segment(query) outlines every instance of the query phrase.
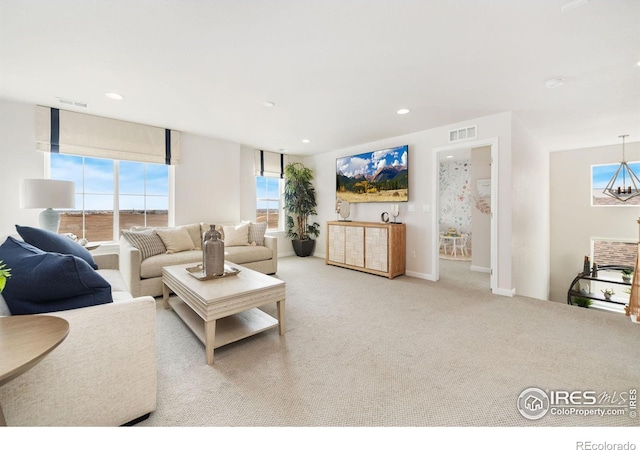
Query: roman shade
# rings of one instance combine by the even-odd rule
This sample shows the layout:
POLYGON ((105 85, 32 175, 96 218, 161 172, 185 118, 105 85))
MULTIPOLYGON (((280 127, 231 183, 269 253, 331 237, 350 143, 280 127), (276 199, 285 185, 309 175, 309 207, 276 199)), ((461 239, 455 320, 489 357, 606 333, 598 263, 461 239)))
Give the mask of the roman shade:
POLYGON ((286 164, 284 154, 259 150, 255 150, 254 157, 254 164, 255 176, 260 176, 276 178, 283 178, 284 174, 284 168, 286 164))
POLYGON ((102 158, 174 165, 179 163, 180 151, 180 132, 157 127, 52 108, 41 106, 36 106, 36 148, 41 151, 102 158))

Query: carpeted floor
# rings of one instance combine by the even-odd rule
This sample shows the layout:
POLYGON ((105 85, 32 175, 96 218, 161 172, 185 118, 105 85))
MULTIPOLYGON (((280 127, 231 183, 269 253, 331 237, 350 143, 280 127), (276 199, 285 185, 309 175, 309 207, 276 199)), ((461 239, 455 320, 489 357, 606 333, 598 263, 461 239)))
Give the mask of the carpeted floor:
MULTIPOLYGON (((523 418, 516 408, 518 397, 525 388, 536 387, 545 390, 591 390, 601 393, 627 392, 640 386, 640 327, 624 316, 520 297, 510 298, 490 294, 488 274, 469 271, 469 262, 441 261, 441 280, 436 283, 404 276, 393 280, 327 265, 321 259, 288 257, 279 260, 278 277, 287 282, 287 333, 281 337, 275 329, 216 350, 214 366, 206 365, 203 346, 171 310, 157 309, 158 370, 158 409, 139 426, 311 427, 374 426, 638 426, 640 422, 627 416, 548 415, 536 421, 523 418)), ((264 309, 275 316, 275 306, 264 309)))

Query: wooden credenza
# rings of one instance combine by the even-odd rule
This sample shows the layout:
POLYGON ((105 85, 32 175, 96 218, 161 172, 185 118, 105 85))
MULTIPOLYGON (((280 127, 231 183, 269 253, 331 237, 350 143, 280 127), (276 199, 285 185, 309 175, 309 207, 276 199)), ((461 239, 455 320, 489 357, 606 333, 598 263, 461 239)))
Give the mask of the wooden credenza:
POLYGON ((404 224, 363 222, 329 221, 327 225, 326 252, 326 264, 348 268, 391 278, 405 274, 406 248, 406 228, 404 224))

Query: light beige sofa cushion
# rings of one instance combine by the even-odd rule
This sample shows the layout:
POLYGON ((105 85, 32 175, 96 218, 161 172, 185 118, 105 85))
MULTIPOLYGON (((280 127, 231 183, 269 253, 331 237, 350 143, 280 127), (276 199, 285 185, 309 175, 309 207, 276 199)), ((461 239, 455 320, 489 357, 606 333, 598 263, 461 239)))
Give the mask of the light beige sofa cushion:
POLYGON ((194 250, 195 246, 189 232, 186 227, 173 227, 171 228, 157 228, 155 231, 164 243, 167 254, 176 253, 188 250, 194 250))
POLYGON ((273 255, 272 249, 260 246, 247 246, 225 247, 225 260, 237 264, 244 264, 252 262, 262 261, 272 259, 273 255))
POLYGON ((177 253, 156 255, 143 260, 140 265, 140 278, 149 278, 160 277, 162 274, 162 267, 193 262, 195 264, 202 262, 202 250, 190 250, 177 253))
POLYGON ((184 225, 180 226, 186 228, 191 238, 194 245, 193 249, 201 250, 202 239, 203 233, 201 230, 201 226, 198 222, 194 224, 184 225))
POLYGON ((244 223, 236 225, 223 226, 225 247, 229 247, 246 245, 249 243, 248 239, 249 227, 249 223, 244 223))

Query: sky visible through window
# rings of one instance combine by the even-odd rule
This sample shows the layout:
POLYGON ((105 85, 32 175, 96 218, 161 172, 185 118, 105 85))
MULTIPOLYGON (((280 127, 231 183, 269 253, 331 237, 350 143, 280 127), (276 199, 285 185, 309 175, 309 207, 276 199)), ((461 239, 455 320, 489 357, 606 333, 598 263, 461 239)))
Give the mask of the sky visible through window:
POLYGON ((279 229, 280 225, 279 221, 280 209, 281 186, 283 182, 278 178, 256 176, 256 222, 267 222, 270 230, 279 229))
MULTIPOLYGON (((84 157, 84 166, 82 157, 71 155, 51 154, 51 179, 74 181, 76 193, 76 210, 95 211, 113 210, 113 201, 115 176, 113 160, 84 157)), ((146 195, 146 210, 168 210, 168 165, 154 164, 125 161, 119 161, 119 172, 120 210, 144 210, 146 195)))
MULTIPOLYGON (((274 203, 266 201, 265 199, 270 199, 278 201, 280 196, 280 179, 267 177, 256 177, 257 208, 259 210, 263 210, 269 208, 274 208, 274 203)), ((275 208, 277 208, 279 204, 275 203, 275 208)))

